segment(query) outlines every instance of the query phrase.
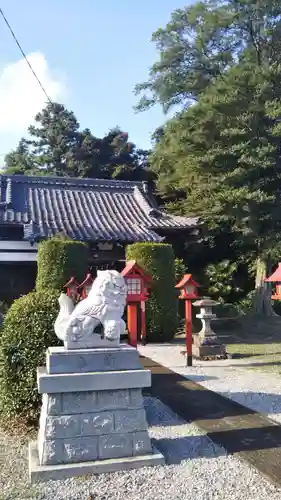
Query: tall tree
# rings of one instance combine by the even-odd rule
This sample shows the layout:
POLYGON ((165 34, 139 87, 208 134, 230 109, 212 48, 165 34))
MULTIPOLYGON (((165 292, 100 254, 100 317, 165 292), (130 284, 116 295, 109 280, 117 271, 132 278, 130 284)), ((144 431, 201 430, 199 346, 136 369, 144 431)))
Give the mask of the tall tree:
POLYGON ((39 113, 35 116, 35 125, 31 125, 28 130, 31 138, 28 142, 29 143, 31 152, 39 169, 43 169, 48 175, 58 175, 60 176, 77 174, 77 166, 75 162, 67 162, 68 155, 75 155, 80 144, 79 124, 73 112, 66 110, 63 105, 56 103, 48 103, 46 107, 39 113))
POLYGON ((281 64, 281 45, 280 41, 281 27, 281 8, 279 0, 203 0, 172 13, 170 21, 165 28, 158 29, 152 36, 152 40, 156 45, 159 56, 158 61, 150 68, 149 79, 145 82, 137 85, 135 89, 136 94, 141 96, 137 109, 144 110, 158 102, 163 108, 167 112, 172 106, 177 105, 182 109, 197 101, 202 93, 219 78, 228 72, 231 67, 244 60, 250 60, 259 65, 264 63, 281 64))
POLYGON ((164 129, 164 135, 156 147, 151 160, 152 167, 159 176, 159 190, 171 198, 171 185, 174 192, 186 192, 181 202, 182 212, 201 215, 211 231, 210 237, 220 230, 234 234, 232 246, 247 248, 248 259, 254 259, 256 266, 257 310, 270 313, 268 294, 263 284, 265 276, 272 262, 279 258, 281 247, 281 215, 280 208, 281 186, 281 68, 274 65, 260 66, 247 62, 243 62, 232 69, 201 95, 199 102, 168 123, 164 129))
POLYGON ((4 169, 6 173, 25 173, 31 175, 42 175, 101 178, 113 178, 125 180, 142 180, 153 181, 153 176, 148 166, 148 151, 137 150, 135 145, 129 141, 128 133, 123 132, 118 126, 110 130, 106 136, 102 138, 95 137, 89 129, 80 130, 80 126, 73 112, 66 109, 63 105, 56 103, 49 103, 35 118, 35 124, 29 127, 29 139, 21 139, 17 148, 6 156, 4 169))

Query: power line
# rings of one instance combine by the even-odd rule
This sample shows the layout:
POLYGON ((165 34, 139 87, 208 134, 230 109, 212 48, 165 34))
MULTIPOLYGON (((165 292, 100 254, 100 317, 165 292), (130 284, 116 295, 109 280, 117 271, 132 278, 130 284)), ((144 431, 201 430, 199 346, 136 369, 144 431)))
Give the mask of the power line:
POLYGON ((51 99, 47 93, 43 85, 33 69, 24 52, 20 44, 11 27, 1 8, 0 9, 0 13, 9 30, 17 45, 21 53, 24 58, 30 69, 37 81, 45 95, 48 101, 52 104, 52 100, 51 99))

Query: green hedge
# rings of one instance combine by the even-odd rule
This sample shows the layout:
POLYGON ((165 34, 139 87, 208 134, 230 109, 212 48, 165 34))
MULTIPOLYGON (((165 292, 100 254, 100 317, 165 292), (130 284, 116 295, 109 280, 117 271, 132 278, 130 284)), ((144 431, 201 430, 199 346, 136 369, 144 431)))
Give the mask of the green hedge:
POLYGON ((178 324, 178 301, 175 286, 175 261, 174 252, 172 246, 168 244, 156 243, 135 243, 126 247, 126 261, 135 260, 148 274, 152 276, 153 283, 149 300, 148 300, 146 309, 147 313, 147 337, 148 341, 160 341, 162 342, 171 340, 175 335, 178 324))
POLYGON ((54 333, 54 322, 58 313, 58 294, 53 291, 33 292, 16 300, 6 314, 0 340, 0 407, 6 417, 19 415, 32 422, 38 418, 42 398, 38 395, 36 374, 38 366, 45 365, 45 354, 46 348, 62 344, 54 333))
POLYGON ((85 278, 88 270, 88 248, 86 244, 68 239, 54 237, 54 238, 41 242, 38 248, 38 258, 37 262, 38 268, 36 283, 36 291, 43 291, 47 289, 61 290, 67 281, 73 276, 80 282, 85 278))

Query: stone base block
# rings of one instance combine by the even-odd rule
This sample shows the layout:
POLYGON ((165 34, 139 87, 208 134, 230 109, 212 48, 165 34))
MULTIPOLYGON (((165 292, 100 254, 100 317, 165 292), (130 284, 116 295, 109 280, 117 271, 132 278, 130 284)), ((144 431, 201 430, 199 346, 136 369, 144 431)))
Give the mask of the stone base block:
POLYGON ((210 358, 218 358, 225 357, 227 356, 225 346, 220 344, 214 345, 198 345, 194 344, 192 349, 193 355, 194 357, 199 359, 210 358))
POLYGON ((145 455, 102 460, 58 465, 40 465, 39 463, 37 443, 32 441, 29 445, 29 474, 30 482, 33 483, 54 480, 62 480, 73 477, 110 472, 130 470, 149 466, 164 465, 165 461, 164 456, 154 448, 153 453, 145 455))
POLYGON ((151 387, 151 371, 143 369, 116 371, 79 373, 61 374, 49 374, 44 366, 37 369, 37 378, 38 392, 51 394, 54 393, 80 392, 104 390, 131 389, 136 388, 151 387))
POLYGON ((63 347, 50 347, 47 351, 46 362, 48 374, 70 374, 79 373, 100 372, 133 370, 142 369, 137 349, 126 344, 120 344, 119 347, 84 349, 79 349, 67 350, 63 347))

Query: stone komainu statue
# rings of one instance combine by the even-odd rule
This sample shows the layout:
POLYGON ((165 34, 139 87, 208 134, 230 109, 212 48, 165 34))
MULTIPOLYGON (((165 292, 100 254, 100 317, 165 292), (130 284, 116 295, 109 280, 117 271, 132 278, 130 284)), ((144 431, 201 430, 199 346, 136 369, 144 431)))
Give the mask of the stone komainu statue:
POLYGON ((63 341, 66 347, 71 348, 96 347, 100 335, 94 332, 98 325, 103 325, 104 339, 119 343, 120 337, 125 331, 125 323, 122 318, 126 302, 127 293, 127 289, 125 281, 122 275, 115 270, 97 271, 97 276, 87 297, 75 306, 70 298, 66 294, 61 294, 59 300, 60 310, 54 326, 55 332, 58 338, 63 341))

